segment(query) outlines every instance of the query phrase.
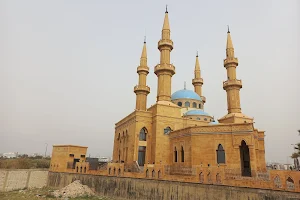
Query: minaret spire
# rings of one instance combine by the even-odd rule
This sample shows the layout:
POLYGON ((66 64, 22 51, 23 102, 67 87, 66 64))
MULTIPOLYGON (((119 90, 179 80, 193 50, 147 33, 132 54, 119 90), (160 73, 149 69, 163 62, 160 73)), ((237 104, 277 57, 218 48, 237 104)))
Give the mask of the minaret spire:
POLYGON ((175 68, 170 62, 170 52, 172 51, 173 47, 173 42, 170 38, 170 28, 167 7, 166 9, 163 26, 162 31, 162 35, 161 39, 158 43, 158 48, 160 52, 160 64, 156 65, 154 71, 158 78, 157 100, 158 101, 171 101, 171 79, 172 77, 175 73, 175 68))
POLYGON ((226 89, 227 95, 228 109, 228 113, 241 113, 240 98, 239 92, 242 87, 242 83, 241 80, 236 79, 236 68, 238 65, 238 59, 234 57, 234 49, 232 41, 230 32, 228 27, 227 37, 226 52, 226 58, 224 61, 224 67, 226 68, 227 72, 227 77, 228 77, 227 81, 223 82, 223 87, 225 91, 226 89))
POLYGON ((140 66, 138 66, 137 71, 137 72, 139 76, 139 80, 138 85, 134 87, 134 91, 136 94, 136 110, 142 110, 146 111, 147 107, 147 96, 150 92, 150 88, 146 85, 146 78, 149 72, 149 69, 147 65, 147 58, 146 39, 146 35, 144 38, 144 43, 140 60, 140 66))
POLYGON ((202 91, 203 79, 201 77, 201 73, 199 59, 198 52, 197 50, 196 59, 194 73, 194 79, 192 79, 192 83, 194 86, 194 90, 201 98, 204 104, 206 102, 206 98, 203 96, 202 95, 202 91))

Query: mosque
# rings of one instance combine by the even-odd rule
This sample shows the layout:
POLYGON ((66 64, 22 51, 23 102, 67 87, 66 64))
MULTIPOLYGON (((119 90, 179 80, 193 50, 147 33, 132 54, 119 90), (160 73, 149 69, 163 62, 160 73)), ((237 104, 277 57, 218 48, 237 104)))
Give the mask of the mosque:
POLYGON ((144 43, 140 60, 140 64, 137 68, 138 77, 138 84, 133 88, 136 95, 136 106, 134 111, 115 124, 115 135, 113 153, 113 162, 119 162, 127 164, 137 161, 138 165, 142 167, 146 164, 155 164, 185 167, 191 167, 195 165, 216 166, 224 165, 228 168, 238 169, 243 176, 250 176, 257 171, 266 171, 264 140, 264 131, 260 131, 255 128, 253 123, 253 119, 243 114, 241 109, 239 92, 242 87, 242 81, 237 78, 236 69, 238 65, 238 59, 235 57, 233 44, 229 29, 227 33, 226 57, 224 60, 224 67, 227 73, 227 79, 223 83, 223 88, 227 94, 227 99, 228 113, 216 121, 211 115, 204 111, 206 100, 202 93, 203 80, 200 67, 198 55, 196 57, 193 83, 194 91, 185 89, 171 93, 172 77, 175 73, 175 67, 171 62, 171 52, 173 49, 173 44, 169 22, 168 13, 166 10, 163 25, 161 38, 158 42, 158 48, 160 52, 160 63, 154 67, 154 72, 157 77, 157 98, 156 103, 147 109, 147 96, 150 92, 150 88, 147 85, 147 76, 149 73, 149 67, 147 64, 147 59, 146 40, 144 43))
POLYGON ((295 191, 300 192, 300 176, 298 171, 274 170, 267 170, 265 159, 264 132, 254 127, 253 118, 247 116, 242 112, 239 93, 243 82, 237 78, 236 69, 238 65, 238 60, 235 56, 230 31, 227 32, 226 56, 223 63, 227 74, 227 80, 223 81, 223 88, 227 94, 227 112, 224 116, 217 120, 204 110, 206 99, 202 92, 203 80, 200 67, 198 54, 195 61, 194 78, 191 80, 195 91, 185 89, 171 93, 172 77, 175 73, 175 67, 171 62, 170 56, 173 49, 173 42, 171 38, 168 13, 166 9, 162 30, 161 38, 158 42, 158 49, 160 53, 160 63, 154 67, 154 72, 157 77, 157 98, 155 104, 147 109, 147 96, 150 92, 150 87, 147 86, 147 77, 149 73, 149 67, 147 63, 147 57, 146 40, 144 43, 140 60, 140 64, 137 68, 138 78, 138 84, 133 88, 136 95, 136 103, 135 110, 115 124, 113 155, 111 162, 102 163, 96 158, 86 158, 87 147, 72 145, 54 145, 49 172, 63 172, 81 174, 122 177, 144 179, 155 179, 160 180, 236 186, 241 187, 262 188, 276 190, 295 191))

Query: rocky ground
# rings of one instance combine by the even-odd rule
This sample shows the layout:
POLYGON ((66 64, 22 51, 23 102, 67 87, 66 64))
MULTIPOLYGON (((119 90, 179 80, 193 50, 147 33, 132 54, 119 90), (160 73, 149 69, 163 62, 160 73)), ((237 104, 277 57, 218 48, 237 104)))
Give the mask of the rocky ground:
POLYGON ((48 199, 51 200, 53 199, 66 200, 112 200, 114 199, 106 197, 101 197, 94 194, 94 193, 90 188, 86 186, 81 184, 80 181, 74 181, 74 182, 67 186, 59 190, 54 190, 50 188, 34 189, 26 190, 22 190, 7 192, 0 192, 0 199, 3 200, 20 200, 24 199, 33 200, 39 200, 43 199, 44 200, 48 199))

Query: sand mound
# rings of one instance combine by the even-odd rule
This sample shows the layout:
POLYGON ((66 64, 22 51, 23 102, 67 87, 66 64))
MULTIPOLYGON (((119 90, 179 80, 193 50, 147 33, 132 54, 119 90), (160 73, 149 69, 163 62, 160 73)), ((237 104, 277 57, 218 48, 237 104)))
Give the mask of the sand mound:
POLYGON ((77 180, 75 181, 63 188, 59 190, 54 191, 53 194, 56 197, 68 197, 73 198, 83 196, 93 196, 94 194, 94 193, 88 186, 80 184, 80 180, 77 180))

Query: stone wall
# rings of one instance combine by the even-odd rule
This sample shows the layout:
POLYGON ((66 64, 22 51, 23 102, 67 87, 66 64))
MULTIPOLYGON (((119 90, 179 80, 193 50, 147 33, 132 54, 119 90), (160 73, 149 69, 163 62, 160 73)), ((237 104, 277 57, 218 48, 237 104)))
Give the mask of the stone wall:
POLYGON ((40 188, 46 186, 47 181, 48 177, 48 170, 46 169, 24 169, 16 170, 18 169, 10 170, 5 170, 1 169, 0 172, 0 191, 9 191, 27 188, 40 188))
POLYGON ((61 188, 69 184, 75 180, 81 180, 82 183, 87 185, 93 189, 99 194, 106 196, 123 199, 156 200, 209 200, 213 199, 228 200, 282 200, 287 199, 292 200, 300 199, 300 193, 292 192, 267 190, 265 189, 259 189, 236 187, 221 185, 212 185, 197 183, 185 183, 173 181, 158 180, 131 178, 94 175, 90 175, 70 173, 49 172, 48 182, 48 186, 61 188))

